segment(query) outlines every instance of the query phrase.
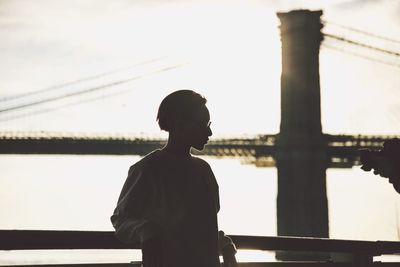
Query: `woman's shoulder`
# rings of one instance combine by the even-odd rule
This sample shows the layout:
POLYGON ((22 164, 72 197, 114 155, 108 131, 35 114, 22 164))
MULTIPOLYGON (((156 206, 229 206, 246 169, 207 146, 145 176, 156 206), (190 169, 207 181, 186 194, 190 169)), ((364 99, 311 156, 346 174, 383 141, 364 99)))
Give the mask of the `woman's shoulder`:
POLYGON ((211 170, 211 167, 209 163, 205 160, 199 157, 197 157, 193 156, 192 159, 195 164, 201 168, 211 170))
POLYGON ((160 160, 161 156, 160 150, 155 150, 147 154, 138 161, 134 163, 131 167, 132 168, 140 169, 151 168, 155 166, 160 160))

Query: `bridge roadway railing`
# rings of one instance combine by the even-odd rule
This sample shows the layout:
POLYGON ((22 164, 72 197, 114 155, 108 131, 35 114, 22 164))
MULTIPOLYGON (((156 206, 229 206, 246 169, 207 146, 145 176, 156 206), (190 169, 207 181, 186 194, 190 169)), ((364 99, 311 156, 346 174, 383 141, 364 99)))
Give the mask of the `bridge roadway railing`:
MULTIPOLYGON (((0 154, 65 154, 88 155, 144 155, 155 149, 160 148, 165 144, 166 139, 159 136, 141 135, 121 135, 93 134, 38 132, 0 132, 0 154)), ((250 136, 213 138, 205 150, 201 153, 194 151, 194 153, 198 154, 222 157, 226 156, 231 157, 254 157, 265 154, 270 155, 274 145, 275 135, 265 135, 261 136, 250 136)))
MULTIPOLYGON (((166 139, 159 136, 142 134, 139 135, 117 134, 112 135, 103 133, 92 134, 44 132, 0 132, 0 154, 65 154, 88 155, 144 155, 155 149, 160 148, 165 144, 166 139)), ((270 134, 232 137, 225 137, 213 138, 202 152, 192 151, 196 154, 221 157, 239 157, 244 158, 244 162, 254 164, 260 167, 266 167, 275 166, 275 162, 273 158, 276 150, 275 142, 278 135, 270 134)), ((334 135, 324 134, 327 156, 330 161, 329 167, 338 168, 350 168, 355 165, 359 164, 359 149, 380 149, 384 141, 398 136, 345 135, 334 135)))
MULTIPOLYGON (((374 256, 388 255, 400 253, 400 242, 382 241, 364 241, 294 237, 258 236, 250 236, 230 235, 238 249, 278 251, 294 251, 321 252, 331 256, 324 261, 290 262, 283 261, 279 262, 266 262, 250 263, 240 262, 237 266, 250 267, 296 267, 315 266, 328 267, 361 267, 384 266, 400 266, 400 262, 380 262, 372 260, 374 256)), ((141 249, 138 245, 133 244, 131 245, 121 243, 115 237, 113 232, 85 231, 56 231, 34 230, 0 230, 0 250, 6 251, 17 250, 106 250, 133 249, 141 249)), ((51 265, 45 264, 14 265, 12 266, 37 267, 41 266, 74 267, 109 267, 113 266, 130 267, 140 266, 140 262, 117 263, 111 262, 110 263, 64 264, 51 265)))

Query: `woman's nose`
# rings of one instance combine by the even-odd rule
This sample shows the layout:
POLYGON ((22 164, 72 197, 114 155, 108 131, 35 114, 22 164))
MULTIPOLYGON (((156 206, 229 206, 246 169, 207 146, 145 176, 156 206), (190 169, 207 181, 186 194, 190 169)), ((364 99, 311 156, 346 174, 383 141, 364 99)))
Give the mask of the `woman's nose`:
POLYGON ((208 136, 212 136, 212 132, 211 127, 208 127, 208 136))

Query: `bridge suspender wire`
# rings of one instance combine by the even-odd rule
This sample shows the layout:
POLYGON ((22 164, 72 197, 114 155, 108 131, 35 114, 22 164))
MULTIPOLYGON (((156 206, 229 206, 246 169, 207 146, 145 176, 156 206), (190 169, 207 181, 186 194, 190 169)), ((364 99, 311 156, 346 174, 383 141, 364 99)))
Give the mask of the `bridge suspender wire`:
POLYGON ((140 62, 126 67, 120 68, 88 77, 79 79, 61 84, 42 89, 41 90, 24 93, 19 94, 0 98, 0 102, 3 102, 26 97, 40 94, 45 93, 77 84, 88 81, 94 80, 99 78, 104 77, 123 71, 131 69, 135 67, 141 66, 144 65, 161 60, 161 58, 155 58, 157 59, 152 59, 140 62))
POLYGON ((395 67, 400 69, 400 64, 397 64, 382 60, 367 56, 344 49, 329 45, 325 43, 322 43, 322 47, 334 50, 354 56, 362 58, 368 60, 376 62, 390 66, 395 67))
POLYGON ((331 25, 355 32, 366 35, 371 37, 380 39, 391 42, 395 43, 400 44, 400 40, 398 40, 391 38, 379 35, 361 30, 350 27, 332 22, 330 21, 323 20, 321 21, 325 24, 331 25))
MULTIPOLYGON (((323 48, 331 49, 340 52, 348 54, 368 60, 372 61, 398 68, 400 69, 400 64, 397 64, 390 62, 367 56, 359 53, 357 53, 344 49, 329 45, 325 42, 323 42, 322 45, 323 48)), ((389 119, 393 125, 398 125, 400 121, 400 112, 396 111, 394 112, 386 112, 386 114, 384 117, 389 119)), ((397 99, 397 98, 400 94, 399 90, 394 90, 391 92, 395 94, 394 98, 397 99)))
POLYGON ((323 33, 324 36, 330 38, 334 39, 351 44, 359 46, 365 48, 388 54, 394 56, 400 56, 400 53, 398 52, 388 50, 365 44, 348 39, 343 37, 327 33, 323 33))
POLYGON ((51 102, 66 98, 77 96, 94 92, 100 90, 105 89, 126 83, 136 80, 141 79, 147 76, 167 71, 181 67, 188 63, 179 64, 167 67, 148 73, 141 75, 118 81, 107 84, 89 88, 75 92, 70 93, 59 96, 52 97, 45 99, 24 104, 1 109, 0 112, 1 113, 22 109, 29 107, 35 106, 51 102))
POLYGON ((92 102, 103 99, 106 97, 112 97, 120 95, 131 91, 131 89, 127 89, 127 90, 110 93, 99 96, 94 97, 76 101, 77 102, 68 103, 61 105, 59 105, 56 107, 43 108, 38 110, 26 112, 21 114, 13 115, 5 117, 4 118, 0 117, 0 121, 9 121, 28 117, 32 116, 46 113, 55 111, 64 108, 92 102))
POLYGON ((100 96, 97 96, 80 100, 70 103, 65 103, 65 104, 54 107, 43 108, 41 109, 18 114, 5 117, 0 117, 0 121, 10 121, 14 120, 42 114, 55 111, 64 108, 92 102, 106 98, 113 97, 132 91, 132 89, 130 88, 125 90, 104 94, 100 96))

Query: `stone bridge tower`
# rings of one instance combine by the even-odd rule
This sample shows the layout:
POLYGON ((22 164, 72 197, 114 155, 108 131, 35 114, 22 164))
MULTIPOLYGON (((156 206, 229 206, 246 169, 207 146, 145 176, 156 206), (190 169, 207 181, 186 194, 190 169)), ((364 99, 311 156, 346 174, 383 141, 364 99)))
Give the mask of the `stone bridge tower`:
MULTIPOLYGON (((281 117, 280 132, 277 138, 275 159, 278 171, 278 189, 277 208, 278 236, 328 237, 329 233, 328 222, 328 212, 326 190, 326 170, 328 162, 326 151, 326 143, 322 134, 320 100, 319 63, 319 49, 322 38, 320 17, 323 11, 296 10, 286 13, 277 13, 281 23, 280 27, 282 46, 281 102, 281 117)), ((297 259, 307 259, 307 254, 297 254, 297 259)), ((283 259, 286 254, 276 254, 283 259)))

